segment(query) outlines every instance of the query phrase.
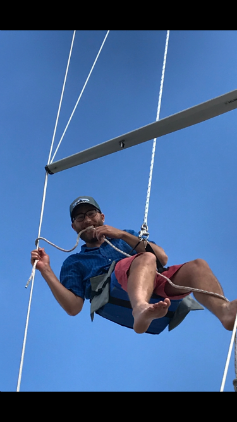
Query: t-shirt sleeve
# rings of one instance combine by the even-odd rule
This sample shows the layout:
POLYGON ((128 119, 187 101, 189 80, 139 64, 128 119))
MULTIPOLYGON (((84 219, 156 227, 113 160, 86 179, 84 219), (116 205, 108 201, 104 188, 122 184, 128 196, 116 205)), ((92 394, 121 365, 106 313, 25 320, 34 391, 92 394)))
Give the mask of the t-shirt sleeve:
POLYGON ((85 299, 85 287, 83 281, 83 272, 81 264, 74 259, 73 255, 69 257, 63 262, 60 273, 60 280, 61 284, 76 295, 81 297, 81 298, 85 299))

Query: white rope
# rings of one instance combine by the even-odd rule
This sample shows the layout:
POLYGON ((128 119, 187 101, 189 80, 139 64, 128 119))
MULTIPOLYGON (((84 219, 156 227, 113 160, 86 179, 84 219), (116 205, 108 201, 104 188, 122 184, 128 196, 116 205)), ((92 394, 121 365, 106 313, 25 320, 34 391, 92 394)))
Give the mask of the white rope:
MULTIPOLYGON (((17 388, 17 392, 21 391, 20 390, 22 375, 23 365, 24 361, 25 349, 27 337, 29 321, 33 291, 34 284, 35 270, 37 262, 35 262, 33 267, 31 276, 27 284, 26 288, 31 280, 32 281, 29 300, 25 328, 23 342, 21 357, 18 377, 17 388)), ((50 148, 48 160, 48 164, 49 164, 54 143, 55 136, 60 112, 63 95, 67 77, 71 54, 75 36, 75 31, 74 31, 72 40, 71 45, 66 71, 61 95, 57 115, 53 135, 50 148)), ((48 174, 46 171, 43 191, 43 195, 41 209, 39 225, 38 232, 38 238, 40 238, 45 202, 46 194, 48 179, 48 174)), ((37 250, 39 246, 39 240, 36 244, 37 250)))
MULTIPOLYGON (((168 278, 162 274, 160 274, 157 270, 157 274, 164 278, 175 288, 185 290, 191 293, 191 292, 202 293, 220 298, 228 302, 229 302, 229 300, 223 296, 219 294, 212 292, 206 291, 201 289, 193 288, 185 286, 179 286, 175 284, 168 278)), ((75 245, 72 249, 68 250, 59 247, 46 239, 42 237, 36 239, 35 243, 37 243, 40 239, 45 241, 56 248, 64 252, 70 252, 74 250, 78 245, 81 234, 87 230, 95 229, 94 226, 90 226, 78 233, 77 240, 75 245)), ((131 257, 132 256, 128 254, 118 248, 112 244, 109 240, 104 237, 104 241, 105 241, 112 247, 117 251, 121 253, 127 257, 131 257)), ((31 276, 28 282, 28 284, 32 276, 32 273, 31 276)), ((35 262, 34 265, 36 265, 35 262)))
MULTIPOLYGON (((232 334, 230 344, 228 353, 225 367, 220 392, 223 392, 224 390, 226 379, 227 374, 229 366, 231 355, 233 347, 234 341, 236 335, 237 325, 237 314, 236 316, 235 323, 234 325, 232 334)), ((237 377, 237 372, 236 375, 237 377)), ((236 364, 236 361, 235 362, 236 364)))
MULTIPOLYGON (((147 227, 148 214, 150 197, 151 186, 153 170, 156 146, 156 137, 153 141, 152 153, 151 160, 149 178, 147 192, 147 196, 146 200, 144 218, 143 222, 143 226, 147 227)), ((159 97, 157 111, 156 121, 160 120, 159 119, 160 114, 161 102, 162 97, 164 80, 166 63, 167 53, 168 49, 169 35, 170 31, 168 30, 167 32, 165 48, 163 64, 161 80, 160 87, 159 97)))
POLYGON ((62 90, 59 105, 56 120, 53 134, 51 146, 48 159, 48 165, 50 162, 52 151, 57 128, 59 116, 61 108, 62 101, 64 93, 67 77, 70 61, 72 51, 73 47, 76 30, 74 30, 71 45, 68 60, 65 75, 62 90))
POLYGON ((237 331, 236 329, 235 340, 235 373, 237 379, 237 331))
MULTIPOLYGON (((36 246, 40 240, 42 240, 61 251, 69 253, 76 249, 76 248, 78 245, 81 234, 87 230, 92 229, 94 229, 93 225, 79 232, 77 238, 76 243, 72 249, 67 250, 56 245, 45 238, 43 237, 38 237, 35 241, 36 246)), ((36 267, 38 261, 37 259, 34 263, 31 274, 29 278, 25 287, 27 288, 31 280, 33 279, 36 267)), ((105 238, 104 239, 105 241, 116 250, 121 253, 128 257, 132 256, 122 251, 116 247, 105 238)))
POLYGON ((168 281, 170 285, 178 289, 185 290, 191 293, 191 292, 202 293, 209 295, 214 296, 221 299, 226 300, 224 301, 229 302, 229 300, 224 296, 213 292, 207 291, 201 289, 193 288, 185 286, 180 286, 175 284, 168 278, 162 274, 161 274, 157 272, 160 276, 164 278, 168 281))
POLYGON ((95 60, 89 73, 81 92, 75 105, 70 117, 59 142, 56 149, 50 164, 52 163, 60 146, 64 136, 66 132, 72 118, 74 114, 80 100, 87 84, 97 61, 101 52, 105 42, 110 31, 108 30, 100 48, 95 60))
MULTIPOLYGON (((149 204, 152 179, 154 163, 155 154, 156 146, 156 137, 153 141, 152 153, 151 160, 149 178, 147 191, 147 195, 145 207, 144 218, 139 235, 140 236, 144 235, 148 237, 149 236, 147 223, 148 217, 149 204)), ((237 338, 236 340, 237 335, 236 331, 237 327, 237 315, 234 327, 232 338, 225 369, 221 389, 223 392, 226 377, 229 364, 230 357, 233 346, 234 339, 235 337, 235 366, 236 380, 234 380, 234 384, 235 388, 237 388, 235 384, 237 384, 237 338)), ((160 120, 159 119, 163 89, 164 78, 165 72, 166 60, 168 48, 169 34, 169 29, 167 32, 165 48, 163 64, 161 80, 157 113, 156 121, 160 120)), ((174 287, 178 289, 186 290, 191 292, 195 292, 207 294, 224 299, 225 301, 229 302, 228 299, 221 295, 212 292, 208 292, 200 289, 189 288, 184 286, 178 286, 173 283, 166 277, 162 274, 159 274, 164 278, 174 287)))
POLYGON ((16 391, 19 392, 20 390, 22 374, 22 372, 24 360, 25 349, 27 336, 29 320, 31 305, 33 291, 34 283, 34 276, 33 276, 30 293, 28 308, 27 314, 26 321, 25 329, 23 342, 22 351, 20 363, 18 378, 17 387, 16 391))
MULTIPOLYGON (((79 233, 77 237, 76 243, 74 247, 68 250, 62 248, 58 246, 53 243, 42 237, 38 237, 35 241, 35 244, 38 245, 39 240, 42 240, 61 251, 66 252, 72 252, 78 245, 81 234, 85 231, 92 228, 94 226, 91 226, 80 232, 79 233)), ((35 260, 30 277, 29 278, 25 287, 27 288, 31 280, 33 279, 38 260, 35 260)))
MULTIPOLYGON (((235 375, 236 377, 234 381, 233 379, 233 383, 234 387, 236 393, 237 391, 237 331, 236 329, 235 336, 235 375)), ((236 318, 237 320, 237 316, 236 314, 236 318)))
MULTIPOLYGON (((206 291, 201 289, 186 287, 188 286, 180 286, 175 284, 167 277, 157 271, 155 272, 168 281, 170 285, 178 289, 185 290, 191 293, 191 292, 202 293, 220 298, 228 302, 229 302, 229 300, 223 296, 219 294, 212 292, 206 291)), ((122 251, 116 247, 105 238, 104 240, 111 246, 116 250, 124 255, 128 257, 132 256, 122 251)))
MULTIPOLYGON (((25 328, 23 342, 22 351, 19 370, 17 386, 17 390, 15 391, 19 392, 21 383, 23 365, 24 361, 25 349, 28 330, 29 319, 31 306, 31 305, 34 283, 35 270, 36 264, 35 265, 32 270, 32 282, 29 300, 27 315, 25 328)), ((39 237, 41 229, 43 216, 45 201, 46 193, 48 178, 48 173, 46 172, 43 192, 43 196, 41 209, 40 220, 39 224, 38 237, 39 237)), ((37 244, 37 250, 38 248, 38 242, 37 244)))
POLYGON ((125 256, 127 257, 131 257, 132 256, 128 254, 123 251, 122 251, 111 243, 108 239, 104 238, 105 241, 112 247, 117 251, 121 253, 125 256))

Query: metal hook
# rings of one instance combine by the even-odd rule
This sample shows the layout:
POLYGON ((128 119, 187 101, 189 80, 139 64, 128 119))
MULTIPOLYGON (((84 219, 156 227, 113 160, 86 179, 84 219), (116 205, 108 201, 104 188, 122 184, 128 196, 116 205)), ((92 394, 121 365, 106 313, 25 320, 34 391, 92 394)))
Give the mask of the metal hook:
POLYGON ((143 237, 147 238, 145 239, 147 240, 149 236, 148 228, 148 225, 145 223, 143 223, 141 227, 141 229, 139 233, 139 238, 143 237))

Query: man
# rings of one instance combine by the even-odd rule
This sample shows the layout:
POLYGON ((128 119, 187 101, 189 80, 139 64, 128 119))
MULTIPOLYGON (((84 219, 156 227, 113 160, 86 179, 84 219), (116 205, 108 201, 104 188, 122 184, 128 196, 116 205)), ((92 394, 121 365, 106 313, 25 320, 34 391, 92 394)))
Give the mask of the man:
MULTIPOLYGON (((133 328, 136 333, 146 333, 153 321, 165 319, 172 302, 177 304, 188 294, 186 290, 173 287, 169 282, 156 273, 157 263, 156 258, 164 267, 169 259, 162 247, 152 243, 153 252, 146 252, 144 242, 138 240, 137 233, 131 230, 121 230, 104 224, 105 218, 98 204, 92 197, 85 196, 76 198, 70 206, 70 215, 73 229, 78 233, 87 228, 93 227, 80 234, 85 243, 82 247, 80 253, 71 255, 64 262, 61 270, 60 282, 51 269, 49 256, 45 252, 44 248, 40 248, 31 252, 31 263, 38 259, 36 268, 40 271, 58 302, 69 315, 74 316, 81 312, 85 298, 90 300, 91 292, 90 278, 106 273, 110 269, 111 261, 115 261, 116 265, 111 277, 112 282, 118 285, 131 304, 133 319, 133 328), (120 252, 116 251, 106 242, 105 238, 109 239, 112 244, 132 256, 126 258, 120 252), (155 303, 151 303, 152 294, 159 296, 161 300, 155 303)), ((223 291, 218 281, 205 261, 200 258, 181 265, 171 266, 162 273, 171 280, 175 285, 201 289, 223 295, 223 291)), ((232 330, 237 312, 237 300, 227 302, 220 298, 200 293, 194 293, 195 298, 218 318, 227 330, 232 330)))

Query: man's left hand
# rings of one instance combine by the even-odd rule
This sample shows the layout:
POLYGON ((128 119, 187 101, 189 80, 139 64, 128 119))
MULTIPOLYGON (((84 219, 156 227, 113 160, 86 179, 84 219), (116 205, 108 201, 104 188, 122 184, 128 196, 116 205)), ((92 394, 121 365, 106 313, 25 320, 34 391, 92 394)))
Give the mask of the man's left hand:
POLYGON ((99 241, 103 239, 103 237, 115 238, 119 239, 122 238, 123 233, 124 233, 123 231, 108 225, 102 225, 104 226, 99 226, 95 228, 94 233, 94 235, 99 241))

